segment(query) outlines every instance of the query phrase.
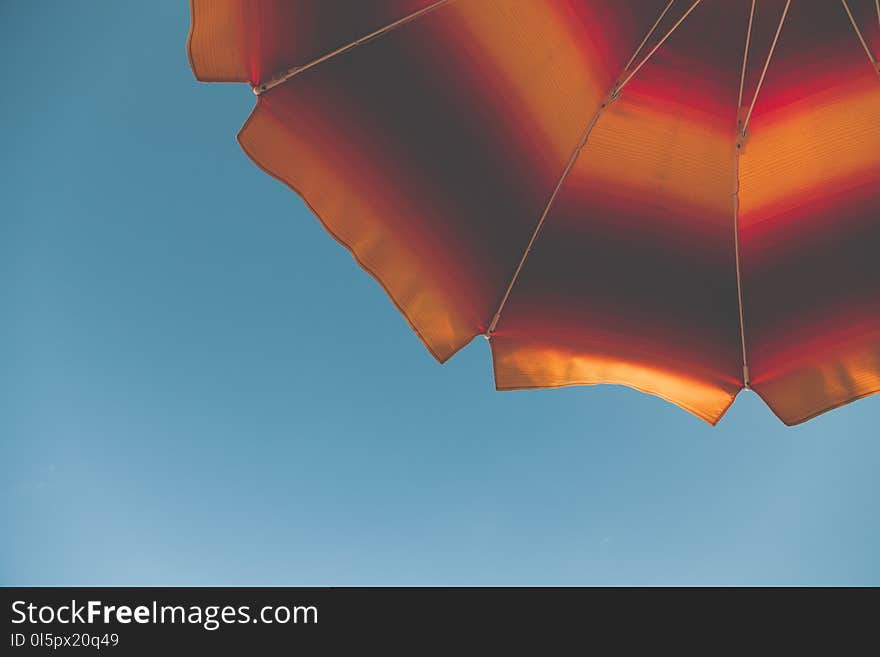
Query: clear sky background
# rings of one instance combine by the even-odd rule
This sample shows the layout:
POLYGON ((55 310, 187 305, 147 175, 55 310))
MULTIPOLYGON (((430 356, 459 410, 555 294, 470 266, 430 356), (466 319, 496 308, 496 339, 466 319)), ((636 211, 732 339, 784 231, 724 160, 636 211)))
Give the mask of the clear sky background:
POLYGON ((618 386, 496 394, 487 343, 478 339, 443 367, 431 359, 381 289, 321 227, 291 191, 250 164, 234 139, 255 100, 247 86, 197 84, 188 67, 184 46, 190 20, 187 2, 0 0, 0 109, 4 127, 0 193, 0 584, 58 585, 674 584, 880 584, 880 397, 870 398, 788 429, 751 393, 743 393, 716 429, 665 402, 618 386))

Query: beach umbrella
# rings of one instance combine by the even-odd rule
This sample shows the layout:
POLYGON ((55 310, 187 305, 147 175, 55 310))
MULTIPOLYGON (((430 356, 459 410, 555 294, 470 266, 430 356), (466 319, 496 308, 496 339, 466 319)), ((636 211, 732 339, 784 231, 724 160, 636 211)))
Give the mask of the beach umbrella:
POLYGON ((240 145, 257 166, 298 192, 327 230, 379 282, 431 354, 442 363, 479 335, 490 340, 496 388, 506 390, 604 383, 623 384, 661 397, 715 424, 743 388, 754 390, 786 424, 795 424, 880 389, 880 2, 874 0, 192 0, 188 55, 198 80, 248 83, 256 95, 256 106, 238 134, 240 145))

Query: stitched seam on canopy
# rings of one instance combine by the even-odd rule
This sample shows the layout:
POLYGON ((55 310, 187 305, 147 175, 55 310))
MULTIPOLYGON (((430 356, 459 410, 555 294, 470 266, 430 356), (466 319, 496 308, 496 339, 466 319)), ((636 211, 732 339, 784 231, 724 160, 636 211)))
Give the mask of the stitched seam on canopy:
POLYGON ((304 65, 291 67, 285 71, 274 76, 270 81, 253 87, 254 95, 260 95, 285 82, 299 74, 319 64, 380 36, 396 28, 412 21, 453 0, 438 0, 430 5, 397 20, 332 51, 304 65))

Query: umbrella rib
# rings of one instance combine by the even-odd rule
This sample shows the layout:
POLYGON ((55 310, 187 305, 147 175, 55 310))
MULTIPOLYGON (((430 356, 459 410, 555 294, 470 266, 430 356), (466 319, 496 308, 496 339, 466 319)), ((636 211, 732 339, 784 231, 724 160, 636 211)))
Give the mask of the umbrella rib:
POLYGON ((586 143, 600 115, 613 99, 610 93, 592 117, 568 161, 542 213, 523 254, 506 289, 498 308, 493 317, 486 332, 487 337, 493 334, 516 281, 534 245, 552 206, 564 182, 574 165, 586 143))
POLYGON ((737 138, 734 161, 734 190, 733 194, 735 267, 737 290, 738 314, 741 344, 743 385, 746 389, 750 389, 750 379, 745 338, 740 249, 739 232, 739 197, 740 179, 739 175, 740 163, 740 151, 742 144, 739 126, 742 121, 742 102, 754 16, 756 4, 756 0, 752 0, 743 56, 737 111, 737 138))
POLYGON ((787 0, 781 16, 763 68, 753 97, 742 126, 741 133, 743 137, 746 135, 748 124, 752 115, 755 105, 777 44, 792 0, 787 0))
POLYGON ((645 45, 674 2, 674 0, 670 0, 645 36, 644 38, 629 60, 624 68, 624 73, 628 70, 637 56, 645 45))
MULTIPOLYGON (((600 116, 608 106, 617 99, 621 90, 646 63, 697 6, 702 0, 696 0, 629 74, 621 82, 617 82, 592 117, 569 159, 542 213, 520 260, 507 287, 499 305, 484 335, 488 338, 492 337, 515 284, 533 247, 564 182, 576 162, 600 116)), ((672 3, 671 1, 649 31, 624 69, 624 74, 636 56, 655 29, 672 3)))
POLYGON ((755 6, 753 1, 747 31, 741 76, 737 114, 737 136, 734 160, 734 243, 739 323, 741 344, 743 384, 746 389, 751 389, 744 323, 743 294, 739 232, 740 153, 747 133, 747 128, 777 44, 792 0, 787 0, 783 10, 752 99, 745 116, 744 120, 740 118, 743 110, 742 101, 755 6))
POLYGON ((740 178, 739 174, 740 164, 740 150, 741 144, 737 143, 734 166, 734 192, 733 196, 734 202, 734 241, 736 274, 738 309, 741 345, 743 385, 746 389, 751 389, 750 375, 747 355, 744 322, 742 277, 741 272, 741 256, 739 234, 739 200, 740 178))
POLYGON ((672 26, 668 31, 629 74, 617 85, 614 94, 617 95, 623 88, 647 62, 653 55, 684 21, 696 7, 700 4, 701 0, 696 0, 672 26))
MULTIPOLYGON (((841 0, 843 6, 848 16, 854 30, 868 58, 876 72, 880 75, 880 62, 875 58, 864 37, 849 7, 847 0, 841 0)), ((880 0, 875 0, 875 4, 878 14, 878 20, 880 20, 880 0)))
POLYGON ((751 36, 756 5, 756 0, 752 0, 750 13, 744 50, 738 100, 738 113, 742 106, 742 102, 745 80, 750 43, 751 36))
POLYGON ((447 3, 452 0, 438 0, 429 5, 336 49, 306 64, 292 67, 274 77, 267 82, 253 87, 254 95, 260 95, 285 82, 299 74, 321 63, 382 35, 394 29, 412 21, 447 3))

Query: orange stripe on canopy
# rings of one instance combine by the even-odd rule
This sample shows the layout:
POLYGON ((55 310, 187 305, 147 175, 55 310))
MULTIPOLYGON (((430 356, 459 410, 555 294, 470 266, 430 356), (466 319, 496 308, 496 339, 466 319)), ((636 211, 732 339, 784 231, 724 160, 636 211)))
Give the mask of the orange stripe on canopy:
MULTIPOLYGON (((670 401, 712 424, 720 419, 743 386, 752 388, 789 425, 880 390, 880 83, 841 2, 806 3, 766 0, 725 0, 673 3, 662 0, 520 2, 516 0, 297 0, 193 0, 188 51, 193 72, 200 80, 248 82, 262 94, 238 137, 256 164, 300 194, 325 227, 383 287, 430 352, 443 362, 479 334, 489 336, 499 390, 607 383, 626 385, 670 401), (745 137, 736 124, 752 108, 745 137)), ((880 48, 880 26, 873 2, 847 3, 868 50, 880 48)))

